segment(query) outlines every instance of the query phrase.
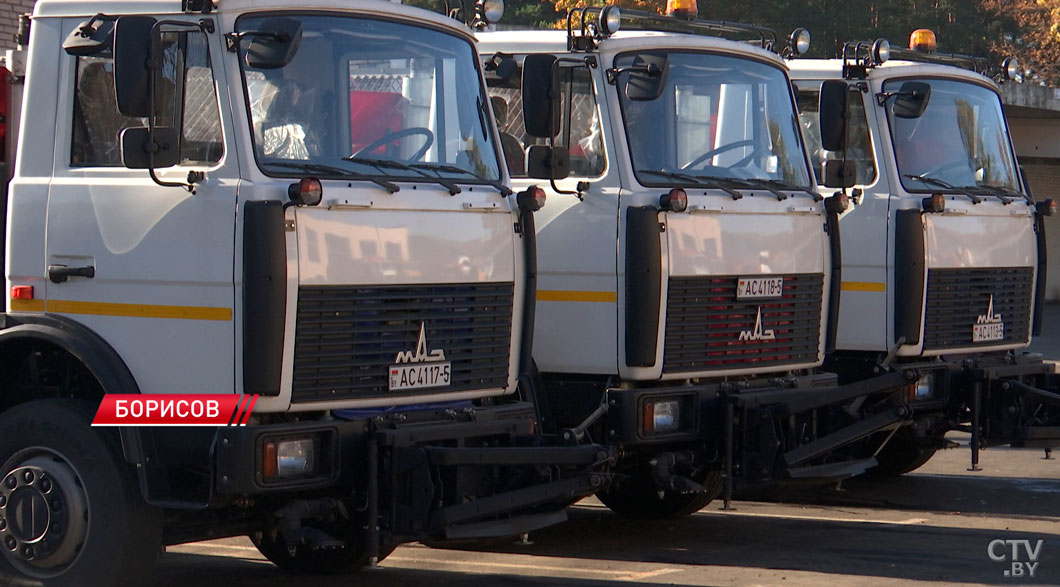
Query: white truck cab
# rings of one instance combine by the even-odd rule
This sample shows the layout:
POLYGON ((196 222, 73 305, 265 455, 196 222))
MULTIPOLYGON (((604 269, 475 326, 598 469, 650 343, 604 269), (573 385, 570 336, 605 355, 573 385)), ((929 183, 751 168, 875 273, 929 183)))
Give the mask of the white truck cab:
POLYGON ((376 562, 400 543, 425 537, 476 537, 517 533, 563 520, 563 505, 600 487, 607 454, 590 445, 561 447, 534 432, 537 410, 524 351, 533 326, 533 204, 511 192, 471 30, 450 18, 381 0, 321 1, 308 6, 244 0, 92 2, 40 0, 21 41, 26 48, 9 59, 23 104, 14 172, 6 197, 5 311, 0 320, 0 577, 62 585, 144 584, 138 572, 167 544, 248 533, 267 558, 294 572, 343 572, 376 562), (241 427, 89 429, 90 417, 104 394, 238 394, 254 409, 241 427))
MULTIPOLYGON (((697 510, 737 481, 758 482, 800 477, 839 477, 864 471, 874 460, 844 461, 837 452, 843 445, 903 418, 886 400, 871 422, 856 424, 834 406, 859 396, 893 393, 908 380, 885 377, 857 389, 837 387, 833 376, 819 372, 832 330, 829 307, 835 291, 832 273, 839 243, 832 226, 845 195, 827 202, 819 195, 802 140, 786 61, 778 52, 775 32, 758 26, 663 17, 608 7, 571 10, 565 31, 509 31, 478 34, 507 164, 518 189, 537 190, 549 196, 538 216, 538 303, 533 354, 550 406, 544 422, 621 448, 620 477, 599 496, 614 511, 635 516, 674 516, 697 510)), ((809 39, 797 31, 785 56, 805 50, 809 39)))
POLYGON ((973 467, 981 444, 1008 442, 1029 446, 1054 446, 1060 439, 1040 425, 1056 420, 1056 399, 1040 388, 1056 386, 1051 365, 1019 353, 1040 326, 1044 287, 1045 252, 1043 215, 1052 213, 1052 201, 1034 201, 1018 167, 996 83, 1005 79, 1005 71, 990 77, 985 60, 934 53, 934 35, 925 29, 914 33, 915 43, 931 43, 930 51, 894 49, 884 40, 846 44, 843 59, 797 61, 790 67, 798 93, 801 121, 819 179, 825 186, 850 191, 852 206, 841 215, 842 267, 836 347, 827 364, 849 382, 886 368, 915 369, 924 374, 910 404, 916 413, 913 425, 900 431, 880 455, 881 472, 902 473, 922 464, 942 445, 945 432, 960 425, 973 431, 973 467))

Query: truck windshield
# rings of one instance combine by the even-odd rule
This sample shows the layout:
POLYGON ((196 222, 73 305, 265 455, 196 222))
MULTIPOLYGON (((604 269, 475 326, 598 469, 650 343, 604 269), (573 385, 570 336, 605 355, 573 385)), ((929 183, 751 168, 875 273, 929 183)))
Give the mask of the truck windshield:
MULTIPOLYGON (((921 79, 932 87, 926 110, 919 118, 902 118, 894 116, 894 98, 886 104, 899 173, 905 189, 912 192, 924 192, 958 188, 992 188, 1014 193, 1021 193, 1016 168, 998 94, 988 88, 967 82, 936 79, 921 79)), ((897 92, 908 79, 886 81, 883 87, 884 92, 897 92)))
MULTIPOLYGON (((696 52, 668 54, 669 70, 662 93, 656 100, 631 101, 624 90, 627 75, 623 74, 619 86, 627 137, 637 178, 642 185, 694 184, 696 180, 763 180, 773 186, 807 188, 811 183, 787 76, 780 68, 748 59, 696 52)), ((616 68, 632 67, 635 56, 628 54, 617 58, 616 68)))
MULTIPOLYGON (((295 56, 286 66, 273 69, 253 69, 241 58, 257 159, 263 171, 271 175, 296 175, 309 169, 315 176, 384 177, 394 180, 450 177, 461 182, 496 181, 501 177, 486 99, 472 45, 468 41, 441 31, 396 22, 334 15, 283 15, 287 18, 297 18, 302 24, 302 37, 295 56)), ((260 31, 269 17, 254 16, 239 20, 238 31, 260 31)), ((245 53, 252 37, 248 36, 240 46, 245 53)))

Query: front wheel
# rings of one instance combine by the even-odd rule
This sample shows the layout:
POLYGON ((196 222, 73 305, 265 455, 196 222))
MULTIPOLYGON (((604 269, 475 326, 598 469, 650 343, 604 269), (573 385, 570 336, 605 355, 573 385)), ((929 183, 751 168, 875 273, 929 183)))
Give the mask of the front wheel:
POLYGON ((693 480, 705 487, 706 491, 694 493, 679 493, 675 491, 660 489, 647 471, 638 471, 626 478, 618 479, 604 491, 597 494, 598 499, 615 513, 627 517, 643 519, 669 519, 683 517, 696 512, 706 506, 721 493, 723 476, 721 471, 708 470, 692 476, 693 480))
POLYGON ((876 456, 878 464, 866 472, 867 476, 881 479, 886 478, 893 478, 914 471, 928 462, 939 449, 934 445, 927 445, 907 428, 903 428, 882 448, 876 456))
POLYGON ((86 402, 46 398, 21 404, 0 414, 0 528, 0 585, 7 574, 13 584, 90 587, 144 585, 161 550, 162 514, 144 504, 130 467, 123 461, 118 440, 111 430, 91 429, 92 406, 86 402))

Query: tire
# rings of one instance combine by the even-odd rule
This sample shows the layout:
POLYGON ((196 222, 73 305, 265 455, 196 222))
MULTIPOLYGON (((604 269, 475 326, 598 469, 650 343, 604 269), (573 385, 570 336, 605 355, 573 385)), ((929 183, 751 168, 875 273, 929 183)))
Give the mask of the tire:
MULTIPOLYGON (((348 522, 338 529, 324 528, 330 535, 345 541, 346 546, 338 549, 311 549, 302 544, 297 547, 293 557, 290 553, 281 534, 260 533, 249 536, 261 554, 278 567, 289 573, 303 575, 335 575, 352 573, 366 566, 369 562, 367 543, 367 533, 362 524, 348 522)), ((380 549, 379 562, 392 553, 395 547, 384 547, 380 549)))
POLYGON ((615 482, 607 490, 597 494, 597 498, 616 514, 627 517, 641 519, 671 519, 683 517, 696 512, 706 506, 721 493, 723 476, 721 471, 709 470, 693 478, 706 488, 707 492, 682 494, 669 490, 660 491, 651 476, 641 472, 615 482))
POLYGON ((54 587, 96 587, 147 584, 161 551, 162 511, 149 507, 143 500, 132 468, 122 459, 119 439, 113 430, 90 428, 94 407, 86 402, 62 399, 43 399, 20 404, 0 414, 0 495, 4 506, 0 508, 3 529, 0 533, 0 583, 54 587), (27 559, 27 547, 33 553, 27 559))
POLYGON ((874 467, 866 471, 865 475, 876 479, 894 478, 913 471, 927 463, 938 450, 936 446, 924 446, 923 440, 904 429, 897 433, 879 452, 876 456, 878 464, 874 467))

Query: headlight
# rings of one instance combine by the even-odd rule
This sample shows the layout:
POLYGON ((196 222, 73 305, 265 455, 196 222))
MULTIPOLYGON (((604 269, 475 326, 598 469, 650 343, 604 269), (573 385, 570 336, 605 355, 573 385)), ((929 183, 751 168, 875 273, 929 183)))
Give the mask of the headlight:
POLYGON ((804 28, 796 28, 791 34, 789 40, 789 44, 793 52, 794 56, 799 56, 804 54, 809 50, 811 38, 810 32, 804 28))
POLYGON ((681 419, 680 400, 674 399, 649 400, 644 403, 643 411, 643 426, 645 434, 656 434, 675 431, 680 428, 681 419))
POLYGON ((267 479, 271 480, 296 477, 315 473, 316 463, 316 448, 314 439, 310 438, 292 440, 272 440, 264 442, 263 459, 263 476, 267 479))
POLYGON ((934 380, 932 374, 922 374, 916 384, 911 386, 912 398, 911 396, 910 401, 921 401, 929 399, 934 395, 934 380))
POLYGON ((885 63, 889 59, 890 45, 889 41, 881 38, 876 40, 871 47, 873 62, 878 65, 885 63))
POLYGON ((503 15, 504 9, 504 5, 503 0, 483 0, 482 7, 482 13, 487 22, 491 23, 491 24, 499 22, 503 15))
POLYGON ((1005 79, 1015 81, 1020 81, 1020 69, 1018 60, 1014 57, 1009 57, 1004 60, 1002 66, 1005 79))
POLYGON ((606 6, 600 14, 600 23, 602 31, 606 37, 615 34, 620 29, 621 23, 621 12, 618 6, 606 6))

